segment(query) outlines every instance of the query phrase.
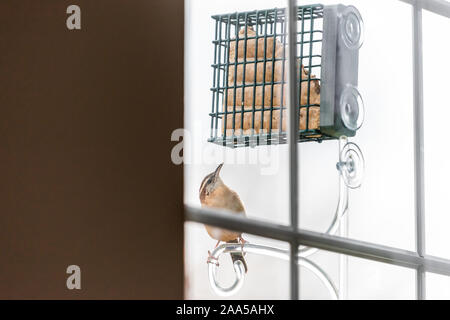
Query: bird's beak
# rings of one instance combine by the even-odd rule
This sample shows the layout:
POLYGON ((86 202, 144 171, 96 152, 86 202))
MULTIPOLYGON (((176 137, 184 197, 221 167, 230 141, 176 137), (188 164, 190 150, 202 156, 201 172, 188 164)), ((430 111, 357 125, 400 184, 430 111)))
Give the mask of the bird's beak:
POLYGON ((219 176, 221 168, 223 167, 224 163, 221 163, 216 169, 214 173, 214 176, 217 177, 219 176))

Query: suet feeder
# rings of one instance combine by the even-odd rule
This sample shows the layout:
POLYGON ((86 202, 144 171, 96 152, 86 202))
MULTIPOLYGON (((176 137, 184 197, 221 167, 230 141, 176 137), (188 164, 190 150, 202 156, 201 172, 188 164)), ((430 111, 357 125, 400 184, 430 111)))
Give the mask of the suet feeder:
MULTIPOLYGON (((215 23, 215 31, 213 43, 214 53, 212 95, 210 142, 229 147, 236 147, 281 144, 287 143, 287 109, 288 85, 287 81, 288 67, 287 60, 288 42, 286 9, 274 9, 216 15, 212 17, 215 23)), ((350 137, 354 135, 363 122, 364 109, 361 96, 357 88, 358 82, 358 63, 359 49, 363 40, 363 22, 356 7, 340 5, 326 6, 318 4, 297 7, 296 68, 297 78, 299 127, 298 142, 317 141, 336 139, 343 135, 350 137)))

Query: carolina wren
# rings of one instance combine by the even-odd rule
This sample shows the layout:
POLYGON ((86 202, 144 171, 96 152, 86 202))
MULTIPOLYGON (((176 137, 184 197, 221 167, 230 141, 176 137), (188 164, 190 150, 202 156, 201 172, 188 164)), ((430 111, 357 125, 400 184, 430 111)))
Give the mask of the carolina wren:
MULTIPOLYGON (((200 201, 203 207, 217 208, 226 209, 236 214, 245 215, 245 209, 237 193, 232 190, 227 186, 223 182, 219 175, 224 163, 222 163, 217 167, 215 171, 207 175, 203 180, 200 187, 199 192, 200 201)), ((243 245, 246 241, 242 238, 241 233, 205 225, 206 230, 211 237, 218 241, 215 247, 216 248, 222 240, 223 241, 229 243, 240 243, 243 245)), ((247 265, 243 253, 230 253, 233 262, 238 260, 242 261, 247 272, 247 265)), ((215 260, 209 251, 208 252, 209 256, 207 262, 211 262, 211 260, 215 260)))

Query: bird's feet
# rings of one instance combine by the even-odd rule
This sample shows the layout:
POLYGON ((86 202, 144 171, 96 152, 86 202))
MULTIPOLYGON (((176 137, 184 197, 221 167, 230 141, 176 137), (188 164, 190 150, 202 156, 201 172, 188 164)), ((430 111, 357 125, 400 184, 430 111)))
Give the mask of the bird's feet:
POLYGON ((244 253, 242 254, 246 254, 244 252, 244 246, 246 243, 250 243, 249 242, 245 240, 241 235, 239 238, 238 236, 238 240, 241 245, 241 251, 244 253))
POLYGON ((238 237, 239 244, 240 242, 242 246, 243 245, 246 243, 250 243, 249 242, 245 240, 241 235, 240 237, 238 237))
POLYGON ((214 264, 218 267, 219 265, 218 258, 214 257, 208 249, 208 253, 207 264, 214 264))

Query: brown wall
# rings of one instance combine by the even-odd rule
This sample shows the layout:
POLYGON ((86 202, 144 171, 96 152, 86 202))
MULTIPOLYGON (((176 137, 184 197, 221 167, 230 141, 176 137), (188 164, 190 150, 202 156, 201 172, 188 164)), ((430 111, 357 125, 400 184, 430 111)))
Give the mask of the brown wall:
POLYGON ((163 298, 182 298, 183 290, 182 167, 170 163, 170 135, 173 129, 183 127, 183 0, 1 0, 0 8, 0 298, 135 298, 140 299, 163 298), (71 4, 80 5, 82 12, 82 31, 69 31, 66 27, 66 7, 71 4), (66 287, 66 267, 72 264, 81 266, 82 289, 69 291, 66 287))

